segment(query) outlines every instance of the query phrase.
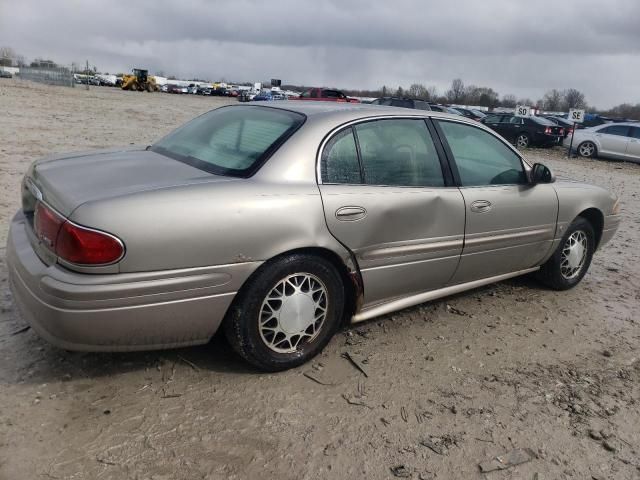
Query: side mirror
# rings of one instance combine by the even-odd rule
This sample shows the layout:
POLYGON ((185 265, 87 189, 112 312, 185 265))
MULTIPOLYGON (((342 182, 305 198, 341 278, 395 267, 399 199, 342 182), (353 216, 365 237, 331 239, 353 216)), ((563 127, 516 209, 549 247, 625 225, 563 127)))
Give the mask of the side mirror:
POLYGON ((541 183, 551 183, 555 182, 555 176, 549 168, 544 165, 540 163, 534 164, 530 173, 530 183, 533 185, 541 183))

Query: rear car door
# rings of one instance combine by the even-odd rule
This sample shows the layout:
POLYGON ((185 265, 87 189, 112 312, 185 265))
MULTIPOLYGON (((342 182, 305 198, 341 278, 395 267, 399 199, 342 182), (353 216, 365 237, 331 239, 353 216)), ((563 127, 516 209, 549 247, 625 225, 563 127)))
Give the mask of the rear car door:
POLYGON ((502 136, 510 142, 514 143, 519 134, 526 133, 526 128, 524 124, 524 118, 512 115, 503 117, 503 120, 501 128, 502 130, 502 136))
POLYGON ((631 126, 630 129, 630 137, 629 141, 627 145, 627 151, 626 153, 628 158, 635 161, 640 161, 640 127, 631 126))
POLYGON ((328 228, 336 238, 353 252, 362 273, 365 305, 372 305, 392 298, 439 288, 450 280, 457 267, 463 244, 465 207, 461 192, 452 184, 450 171, 444 158, 442 147, 434 142, 425 119, 415 118, 392 118, 361 122, 346 126, 328 136, 321 147, 319 163, 319 184, 328 228))
POLYGON ((609 125, 598 130, 595 135, 600 144, 599 153, 609 156, 624 159, 627 151, 627 146, 630 140, 629 133, 629 126, 625 125, 609 125))
POLYGON ((483 122, 488 126, 499 134, 506 138, 509 134, 509 128, 510 124, 509 121, 511 117, 510 115, 491 115, 483 122))
POLYGON ((527 180, 527 173, 521 158, 513 149, 493 134, 481 128, 460 122, 439 120, 437 126, 449 157, 453 160, 452 169, 465 201, 466 211, 465 242, 459 266, 451 283, 462 283, 474 280, 522 270, 538 265, 550 249, 555 235, 558 207, 556 192, 551 184, 530 185, 527 180))

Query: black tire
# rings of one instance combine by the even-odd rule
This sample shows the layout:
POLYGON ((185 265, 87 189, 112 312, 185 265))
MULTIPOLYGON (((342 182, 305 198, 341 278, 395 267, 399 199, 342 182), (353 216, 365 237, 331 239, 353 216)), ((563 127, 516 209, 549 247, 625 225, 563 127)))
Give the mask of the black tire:
POLYGON ((537 273, 537 278, 544 284, 552 289, 561 291, 570 289, 577 285, 582 279, 588 270, 595 250, 595 234, 592 224, 584 218, 579 216, 570 224, 555 252, 537 273), (568 245, 569 238, 577 232, 581 232, 585 233, 587 246, 583 262, 578 271, 574 273, 569 277, 563 273, 563 251, 568 245))
POLYGON ((528 148, 531 144, 531 139, 529 135, 525 133, 521 133, 517 135, 516 140, 516 147, 519 148, 528 148))
POLYGON ((576 151, 578 156, 585 158, 592 158, 597 156, 597 147, 593 142, 589 141, 584 141, 578 145, 576 151))
MULTIPOLYGON (((264 371, 281 371, 301 365, 317 355, 328 343, 340 325, 343 316, 345 292, 341 276, 331 262, 321 257, 301 254, 291 254, 276 258, 266 263, 252 276, 242 288, 226 315, 223 327, 227 338, 233 349, 252 365, 264 371), (296 280, 295 274, 310 275, 320 281, 326 292, 326 315, 312 338, 301 340, 295 347, 294 351, 284 353, 275 351, 267 345, 268 340, 263 335, 265 330, 260 327, 260 321, 266 299, 282 281, 290 277, 296 280)), ((293 343, 289 342, 288 347, 293 348, 293 343)), ((283 308, 281 302, 278 311, 283 308)), ((276 333, 272 341, 276 342, 276 333)))

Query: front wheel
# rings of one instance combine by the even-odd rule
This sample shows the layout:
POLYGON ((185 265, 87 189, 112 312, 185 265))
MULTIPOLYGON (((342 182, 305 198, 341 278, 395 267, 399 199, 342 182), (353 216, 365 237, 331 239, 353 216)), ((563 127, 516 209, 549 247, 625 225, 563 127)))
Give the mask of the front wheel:
POLYGON ((292 254, 275 259, 263 265, 241 290, 225 318, 224 329, 230 344, 243 358, 253 365, 265 371, 280 371, 301 365, 319 353, 331 339, 342 319, 344 304, 344 288, 339 274, 330 262, 321 257, 298 254, 292 254))
POLYGON ((529 147, 530 141, 530 137, 526 134, 521 134, 517 136, 516 140, 516 144, 518 148, 523 149, 529 147))
POLYGON ((595 234, 591 223, 582 217, 577 217, 570 225, 562 239, 560 244, 550 259, 543 265, 538 273, 539 280, 546 285, 556 290, 566 290, 572 288, 580 282, 589 268, 595 248, 595 234))

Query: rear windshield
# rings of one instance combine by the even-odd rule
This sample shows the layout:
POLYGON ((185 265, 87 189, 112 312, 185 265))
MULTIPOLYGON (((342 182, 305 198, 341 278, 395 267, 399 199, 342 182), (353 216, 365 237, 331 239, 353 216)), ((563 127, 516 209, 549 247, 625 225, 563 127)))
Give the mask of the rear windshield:
POLYGON ((223 107, 209 112, 191 121, 168 135, 150 147, 151 150, 214 174, 244 177, 252 175, 305 121, 305 116, 298 113, 266 107, 250 106, 237 106, 235 107, 223 107))
POLYGON ((549 126, 555 126, 556 124, 549 120, 545 118, 536 116, 531 116, 530 119, 535 122, 542 125, 549 126))

